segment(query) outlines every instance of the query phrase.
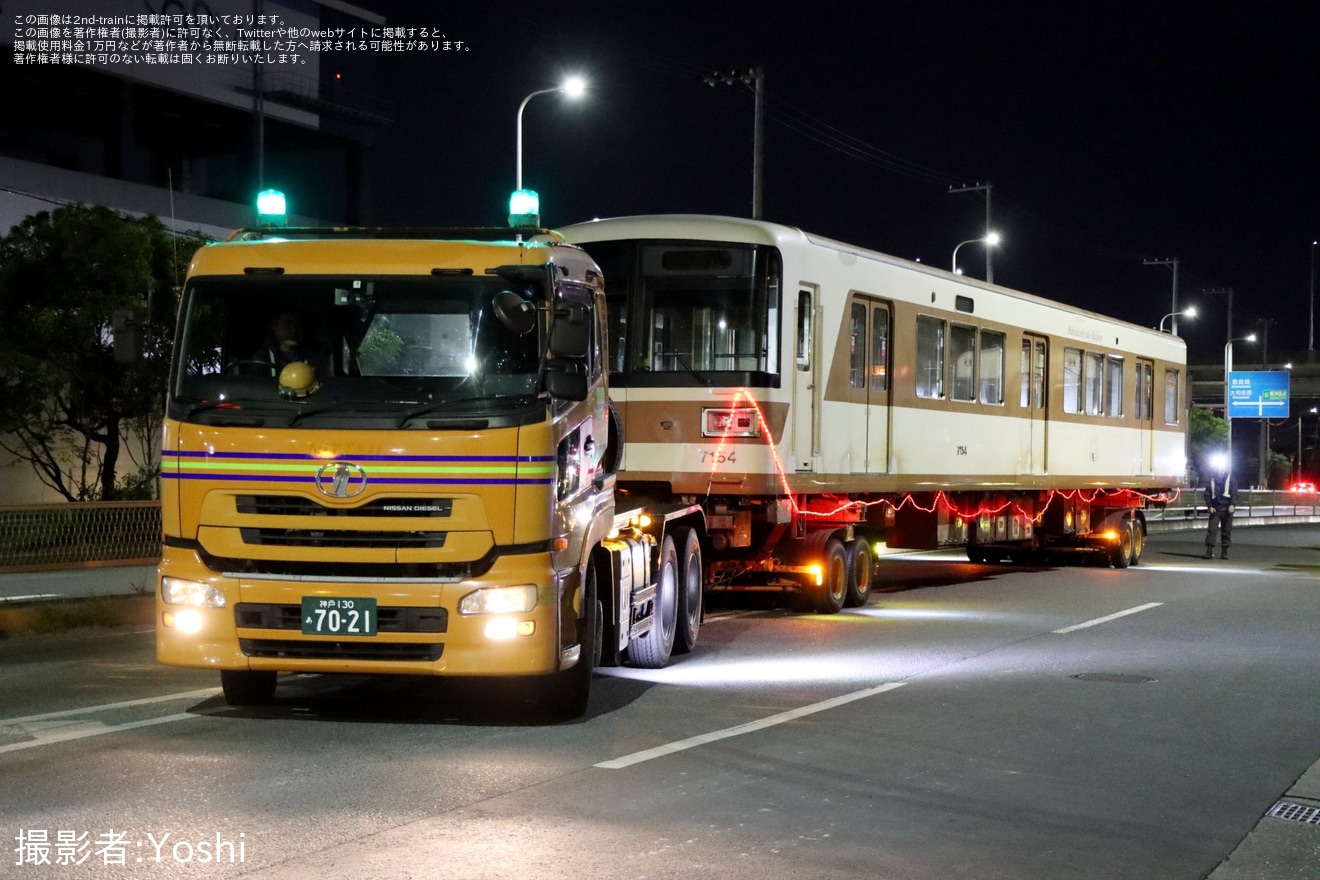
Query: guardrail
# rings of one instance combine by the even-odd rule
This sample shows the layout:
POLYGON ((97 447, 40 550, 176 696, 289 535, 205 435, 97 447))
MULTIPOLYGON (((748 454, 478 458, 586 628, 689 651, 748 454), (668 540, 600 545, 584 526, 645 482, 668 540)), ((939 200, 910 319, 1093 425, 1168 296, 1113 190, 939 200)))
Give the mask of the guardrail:
MULTIPOLYGON (((1242 525, 1248 520, 1270 520, 1278 523, 1320 520, 1320 494, 1267 490, 1246 490, 1238 493, 1234 516, 1235 524, 1242 525)), ((1202 502, 1202 488, 1188 489, 1184 488, 1180 500, 1191 503, 1148 507, 1144 512, 1149 530, 1170 531, 1182 528, 1203 528, 1208 517, 1208 509, 1202 502)))
POLYGON ((0 572, 62 567, 101 563, 125 564, 154 562, 160 558, 161 514, 159 501, 138 502, 101 502, 0 506, 0 572))

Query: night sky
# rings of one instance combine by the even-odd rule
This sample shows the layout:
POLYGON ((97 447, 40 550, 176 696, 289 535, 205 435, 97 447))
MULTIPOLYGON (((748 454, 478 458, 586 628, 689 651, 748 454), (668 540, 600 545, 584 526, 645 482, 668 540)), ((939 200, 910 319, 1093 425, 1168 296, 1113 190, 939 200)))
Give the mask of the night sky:
MULTIPOLYGON (((1005 239, 995 255, 995 282, 1153 327, 1171 309, 1172 273, 1142 260, 1179 257, 1179 303, 1199 305, 1202 317, 1178 322, 1193 357, 1213 361, 1225 341, 1226 296, 1202 291, 1234 289, 1234 336, 1269 318, 1270 359, 1308 346, 1312 243, 1320 235, 1320 4, 1312 0, 1213 2, 948 2, 794 3, 703 2, 411 3, 376 0, 362 5, 385 12, 389 24, 432 28, 469 46, 468 51, 419 56, 376 56, 374 74, 345 63, 346 84, 384 93, 396 116, 368 152, 368 223, 502 224, 515 174, 515 116, 522 97, 578 72, 590 79, 589 95, 573 103, 556 94, 534 98, 524 114, 524 185, 541 193, 543 223, 552 227, 597 217, 656 212, 751 214, 753 94, 745 85, 708 87, 701 78, 718 70, 765 70, 764 218, 874 249, 947 267, 955 244, 984 234, 985 202, 980 193, 950 194, 950 186, 992 182, 994 227, 1005 239)), ((967 245, 958 260, 976 278, 985 270, 980 245, 967 245)))

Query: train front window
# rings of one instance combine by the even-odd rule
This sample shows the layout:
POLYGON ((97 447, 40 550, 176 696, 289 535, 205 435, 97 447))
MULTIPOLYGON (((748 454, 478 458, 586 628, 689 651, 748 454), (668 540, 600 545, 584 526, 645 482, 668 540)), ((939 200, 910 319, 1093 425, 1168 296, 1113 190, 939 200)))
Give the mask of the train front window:
POLYGON ((774 381, 780 369, 780 260, 775 248, 729 243, 686 241, 682 242, 598 242, 583 245, 601 267, 605 277, 609 315, 611 372, 618 383, 657 381, 706 384, 761 384, 774 381))

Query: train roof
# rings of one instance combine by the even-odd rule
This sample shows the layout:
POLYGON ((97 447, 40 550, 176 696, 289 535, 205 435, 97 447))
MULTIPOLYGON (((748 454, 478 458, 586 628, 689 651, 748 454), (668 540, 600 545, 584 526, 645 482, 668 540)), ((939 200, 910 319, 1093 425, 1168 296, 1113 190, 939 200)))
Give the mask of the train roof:
POLYGON ((1092 319, 1119 325, 1126 331, 1138 332, 1185 351, 1186 344, 1182 338, 1107 315, 1015 289, 993 284, 926 264, 908 260, 804 231, 800 228, 766 221, 715 215, 685 214, 658 214, 597 219, 562 227, 558 230, 570 243, 586 245, 592 242, 632 238, 697 239, 781 247, 788 245, 810 245, 938 278, 943 281, 983 290, 1092 319))

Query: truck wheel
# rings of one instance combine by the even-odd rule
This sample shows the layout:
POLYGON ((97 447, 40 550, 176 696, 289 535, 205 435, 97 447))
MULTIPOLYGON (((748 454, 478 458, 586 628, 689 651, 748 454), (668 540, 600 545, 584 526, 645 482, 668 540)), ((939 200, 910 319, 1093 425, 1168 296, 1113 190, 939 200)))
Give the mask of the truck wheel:
POLYGON ((1110 561, 1115 569, 1127 569, 1131 558, 1133 538, 1132 524, 1128 521, 1124 521, 1118 524, 1118 538, 1110 552, 1110 561))
POLYGON ((816 587, 813 597, 813 604, 816 611, 823 614, 833 614, 838 612, 843 606, 848 587, 848 565, 846 551, 842 542, 836 538, 830 538, 825 542, 822 557, 819 563, 822 567, 822 583, 816 587))
POLYGON ((1131 550, 1129 558, 1129 565, 1139 565, 1144 549, 1145 531, 1140 521, 1132 520, 1130 523, 1132 534, 1131 550))
POLYGON ((226 702, 232 706, 250 706, 269 704, 273 699, 276 687, 276 671, 220 670, 221 684, 226 702))
POLYGON ((703 614, 703 568, 700 543, 695 529, 680 526, 673 531, 674 543, 679 550, 677 576, 677 629, 673 650, 675 654, 689 653, 696 645, 703 614))
POLYGON ((602 611, 597 592, 596 568, 594 563, 589 563, 583 584, 582 615, 577 621, 577 639, 580 649, 578 662, 572 668, 553 674, 544 695, 545 708, 555 714, 567 718, 577 718, 586 714, 594 669, 598 666, 601 647, 602 611))
POLYGON ((871 588, 874 571, 874 563, 870 543, 864 538, 857 538, 845 545, 847 564, 847 590, 844 602, 845 607, 863 607, 868 603, 871 593, 871 588))
POLYGON ((661 542, 658 567, 655 580, 656 594, 653 600, 653 619, 651 628, 645 633, 629 643, 629 658, 632 665, 642 668, 663 668, 668 661, 674 647, 677 625, 678 560, 672 535, 666 535, 661 542))

